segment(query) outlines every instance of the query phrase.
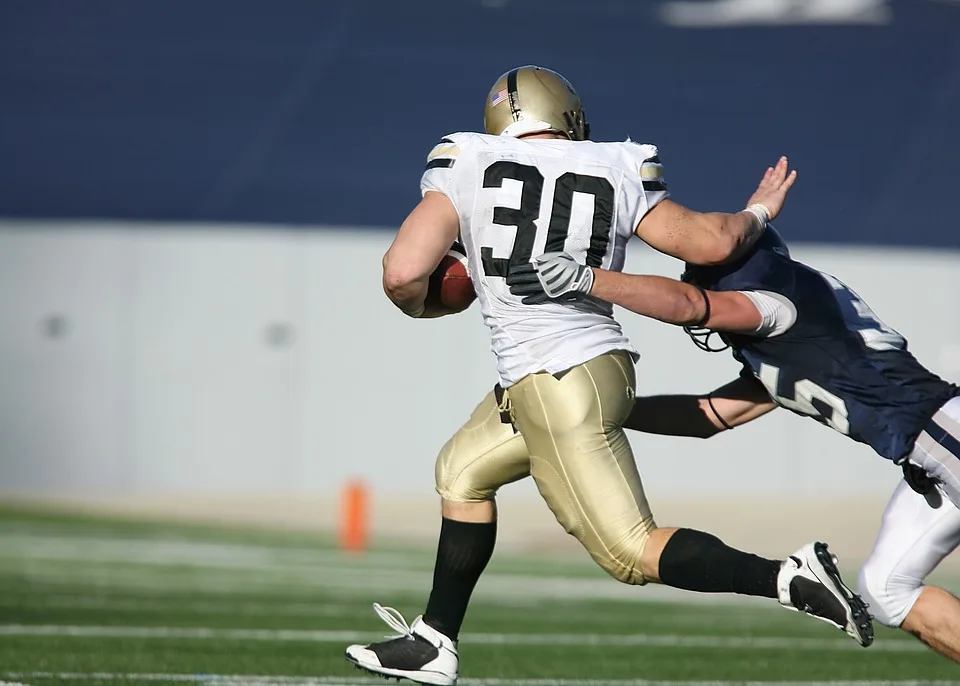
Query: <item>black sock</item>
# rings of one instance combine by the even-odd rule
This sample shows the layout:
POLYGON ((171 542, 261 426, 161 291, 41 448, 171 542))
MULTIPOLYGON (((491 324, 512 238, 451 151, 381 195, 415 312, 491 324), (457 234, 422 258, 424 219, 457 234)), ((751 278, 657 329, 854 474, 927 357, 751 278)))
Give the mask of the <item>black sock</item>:
POLYGON ((452 639, 457 639, 473 589, 491 557, 494 549, 496 537, 496 523, 472 523, 443 518, 437 552, 432 589, 423 619, 428 625, 452 639))
POLYGON ((730 592, 746 595, 777 598, 777 579, 782 562, 767 559, 731 548, 714 535, 688 529, 679 529, 671 536, 661 554, 659 564, 659 577, 664 584, 678 588, 701 592, 730 592))

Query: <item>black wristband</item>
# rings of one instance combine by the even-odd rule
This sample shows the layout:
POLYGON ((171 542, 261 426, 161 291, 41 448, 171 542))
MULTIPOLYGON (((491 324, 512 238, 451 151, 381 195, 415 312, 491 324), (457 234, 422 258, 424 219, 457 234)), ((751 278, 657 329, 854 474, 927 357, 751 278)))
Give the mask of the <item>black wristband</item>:
POLYGON ((703 328, 709 320, 711 315, 711 307, 709 298, 705 289, 699 285, 693 284, 703 297, 705 309, 703 317, 694 324, 693 323, 692 328, 703 328))
POLYGON ((716 409, 713 403, 712 392, 706 396, 708 404, 714 415, 723 427, 727 430, 732 430, 734 427, 729 424, 720 414, 716 409))

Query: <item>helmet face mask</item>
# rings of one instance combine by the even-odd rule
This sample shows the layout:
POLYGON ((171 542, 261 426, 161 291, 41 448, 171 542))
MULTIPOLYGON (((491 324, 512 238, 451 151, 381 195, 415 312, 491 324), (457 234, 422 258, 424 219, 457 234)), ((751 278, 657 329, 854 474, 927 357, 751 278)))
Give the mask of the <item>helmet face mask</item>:
MULTIPOLYGON (((701 326, 687 325, 682 328, 698 348, 707 352, 722 352, 731 347, 730 343, 724 338, 722 333, 701 326), (711 341, 712 335, 717 335, 722 345, 714 346, 711 341)), ((681 281, 699 288, 704 289, 703 285, 698 282, 698 273, 702 278, 702 268, 686 262, 685 269, 680 278, 681 281)))
POLYGON ((529 65, 516 68, 500 76, 489 93, 485 105, 484 117, 485 129, 488 134, 518 137, 539 133, 559 133, 575 141, 589 140, 589 128, 580 99, 572 85, 560 74, 538 66, 529 65))

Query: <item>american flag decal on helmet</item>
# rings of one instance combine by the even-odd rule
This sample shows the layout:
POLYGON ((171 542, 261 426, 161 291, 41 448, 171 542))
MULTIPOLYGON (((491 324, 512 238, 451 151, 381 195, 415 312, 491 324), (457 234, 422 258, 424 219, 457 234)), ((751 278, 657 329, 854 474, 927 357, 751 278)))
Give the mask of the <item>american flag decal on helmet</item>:
POLYGON ((495 106, 501 103, 506 101, 508 98, 508 89, 504 89, 492 95, 491 100, 491 106, 495 106))

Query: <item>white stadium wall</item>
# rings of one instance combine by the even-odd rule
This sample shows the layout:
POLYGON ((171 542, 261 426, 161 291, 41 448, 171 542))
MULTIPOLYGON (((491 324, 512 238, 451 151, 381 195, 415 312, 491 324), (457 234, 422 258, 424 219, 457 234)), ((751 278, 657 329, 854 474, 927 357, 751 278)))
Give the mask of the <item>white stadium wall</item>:
MULTIPOLYGON (((0 235, 0 495, 148 503, 177 498, 208 502, 269 496, 284 505, 316 498, 330 503, 345 480, 361 476, 380 502, 417 502, 434 514, 433 461, 438 449, 495 382, 494 362, 476 304, 462 315, 431 321, 411 321, 393 308, 380 290, 380 258, 392 234, 365 230, 290 231, 274 228, 5 222, 0 235)), ((742 510, 742 503, 812 502, 832 513, 868 501, 872 518, 899 475, 889 463, 816 423, 780 411, 748 427, 705 441, 632 435, 631 440, 654 506, 671 513, 671 503, 717 503, 701 517, 742 510)), ((960 252, 797 246, 794 255, 852 284, 882 318, 906 335, 920 360, 945 377, 960 382, 960 324, 951 295, 960 292, 960 252)), ((739 367, 728 354, 711 355, 695 349, 682 331, 621 312, 619 320, 644 355, 638 366, 639 393, 702 392, 735 376, 739 367)), ((637 244, 628 255, 627 271, 678 275, 680 264, 637 244)), ((507 500, 535 501, 532 484, 505 488, 507 500)), ((245 512, 249 520, 269 519, 275 504, 255 513, 245 512)), ((329 524, 332 514, 310 510, 308 517, 329 524)))

